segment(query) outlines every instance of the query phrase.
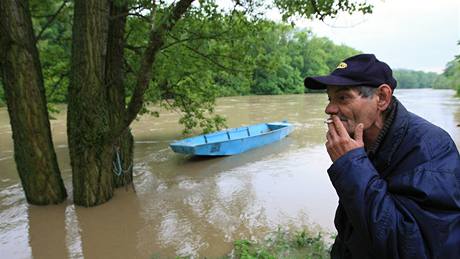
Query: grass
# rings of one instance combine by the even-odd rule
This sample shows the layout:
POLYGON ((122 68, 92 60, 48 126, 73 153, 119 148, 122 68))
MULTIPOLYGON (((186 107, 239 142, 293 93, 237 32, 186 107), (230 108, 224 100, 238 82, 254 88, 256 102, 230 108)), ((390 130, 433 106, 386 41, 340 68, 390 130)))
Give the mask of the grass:
POLYGON ((330 245, 326 243, 321 233, 314 234, 310 233, 305 230, 299 231, 293 233, 279 229, 275 233, 271 234, 262 242, 251 241, 244 239, 235 241, 234 243, 233 258, 247 259, 257 259, 298 258, 329 258, 330 245))
MULTIPOLYGON (((280 226, 276 231, 266 236, 264 240, 260 241, 253 241, 245 239, 236 240, 233 244, 233 248, 230 254, 212 259, 277 259, 281 258, 286 259, 295 259, 300 258, 305 259, 312 258, 316 259, 321 258, 330 258, 330 242, 333 237, 325 238, 321 232, 313 233, 305 230, 297 231, 282 230, 280 226)), ((179 259, 204 258, 211 258, 203 255, 199 257, 191 256, 177 256, 172 258, 179 259)), ((164 257, 159 254, 154 255, 150 259, 168 258, 172 257, 164 257)))

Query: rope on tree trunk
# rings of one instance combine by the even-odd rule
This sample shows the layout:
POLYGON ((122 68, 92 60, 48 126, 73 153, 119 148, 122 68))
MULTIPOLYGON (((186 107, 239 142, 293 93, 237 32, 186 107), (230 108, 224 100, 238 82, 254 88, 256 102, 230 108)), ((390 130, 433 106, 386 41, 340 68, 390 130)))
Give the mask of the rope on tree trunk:
POLYGON ((125 174, 131 170, 132 166, 132 164, 130 164, 128 168, 125 171, 123 168, 121 163, 122 159, 120 153, 120 149, 119 147, 115 147, 116 157, 116 163, 114 160, 113 165, 113 172, 114 172, 116 176, 121 176, 125 174))

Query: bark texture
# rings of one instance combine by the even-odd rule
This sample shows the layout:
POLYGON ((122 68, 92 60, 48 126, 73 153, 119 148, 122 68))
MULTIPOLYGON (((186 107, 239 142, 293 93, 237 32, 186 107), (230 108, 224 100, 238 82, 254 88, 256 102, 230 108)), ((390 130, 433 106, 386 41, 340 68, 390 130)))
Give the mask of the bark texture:
POLYGON ((125 101, 124 71, 123 67, 126 15, 128 11, 128 1, 93 0, 75 0, 72 42, 72 62, 69 92, 68 121, 68 130, 69 146, 73 176, 74 198, 75 204, 85 206, 94 206, 109 200, 113 195, 113 188, 126 185, 132 182, 133 148, 133 138, 129 128, 130 124, 136 117, 143 104, 143 96, 149 84, 152 74, 152 68, 156 55, 163 45, 166 35, 189 8, 193 0, 182 0, 172 5, 169 15, 157 26, 152 26, 148 47, 143 55, 133 95, 127 109, 125 101))
POLYGON ((27 0, 1 0, 0 5, 0 67, 3 80, 6 99, 13 135, 15 160, 27 201, 32 204, 43 205, 59 203, 66 199, 67 195, 60 173, 52 140, 42 73, 38 52, 36 47, 32 23, 27 0))
POLYGON ((74 203, 83 206, 94 206, 108 201, 113 195, 113 181, 112 162, 113 152, 112 141, 110 137, 110 112, 108 108, 108 95, 105 84, 108 27, 109 19, 109 0, 75 0, 74 17, 72 37, 72 60, 69 91, 69 98, 67 123, 69 148, 73 175, 73 189, 74 203))
MULTIPOLYGON (((106 74, 106 85, 108 93, 109 103, 110 121, 111 129, 115 129, 119 125, 123 123, 126 116, 125 100, 124 69, 124 53, 125 37, 126 13, 128 13, 128 6, 126 2, 122 2, 117 4, 110 2, 110 17, 107 47, 106 74)), ((114 140, 113 147, 114 150, 113 161, 114 181, 115 187, 125 186, 132 183, 133 171, 133 136, 128 128, 118 136, 111 136, 114 140)))

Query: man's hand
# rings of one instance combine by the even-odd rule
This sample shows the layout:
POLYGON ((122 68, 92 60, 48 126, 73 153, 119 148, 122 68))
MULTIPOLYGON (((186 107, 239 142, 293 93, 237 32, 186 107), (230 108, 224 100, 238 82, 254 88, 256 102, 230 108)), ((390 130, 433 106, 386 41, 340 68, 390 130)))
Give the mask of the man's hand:
POLYGON ((350 137, 339 117, 333 114, 332 118, 333 122, 328 124, 329 129, 326 136, 327 140, 326 145, 327 150, 332 161, 335 162, 339 158, 348 152, 354 149, 364 146, 363 139, 363 124, 361 123, 356 126, 354 134, 354 139, 350 137))

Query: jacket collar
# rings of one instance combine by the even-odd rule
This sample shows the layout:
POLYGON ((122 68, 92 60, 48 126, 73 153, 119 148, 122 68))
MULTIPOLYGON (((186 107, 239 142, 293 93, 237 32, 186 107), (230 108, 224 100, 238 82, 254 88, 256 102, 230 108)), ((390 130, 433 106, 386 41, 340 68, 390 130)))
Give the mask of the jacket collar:
POLYGON ((392 124, 394 120, 396 109, 395 110, 396 104, 397 102, 395 97, 392 97, 390 104, 386 111, 384 113, 384 121, 383 126, 378 135, 376 139, 374 144, 366 150, 367 153, 370 158, 374 157, 383 140, 392 124))
POLYGON ((382 178, 388 175, 387 169, 390 167, 394 154, 397 150, 401 143, 407 131, 408 125, 409 113, 403 105, 394 97, 395 105, 395 113, 393 121, 387 132, 383 138, 381 143, 375 153, 375 156, 371 157, 372 162, 382 178))

